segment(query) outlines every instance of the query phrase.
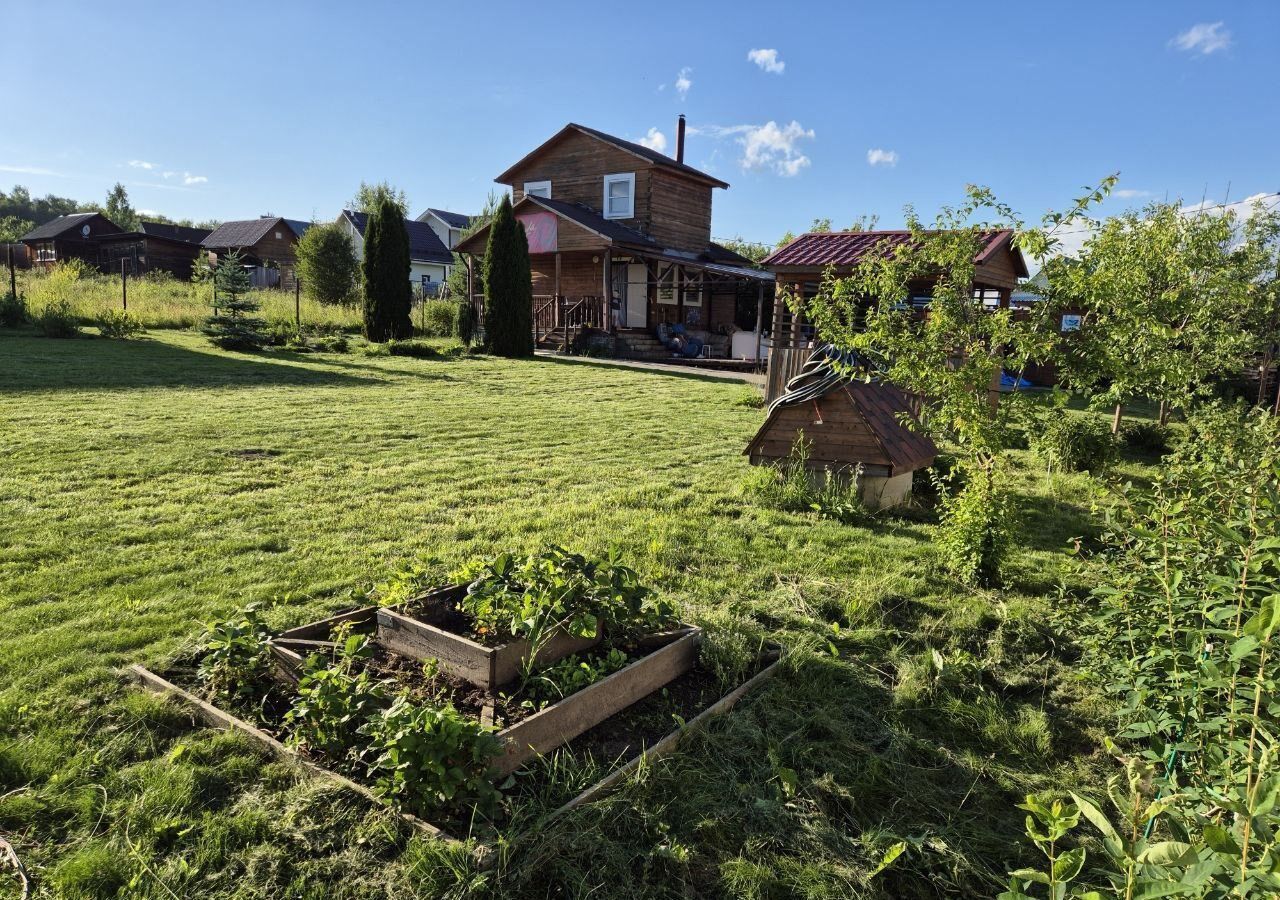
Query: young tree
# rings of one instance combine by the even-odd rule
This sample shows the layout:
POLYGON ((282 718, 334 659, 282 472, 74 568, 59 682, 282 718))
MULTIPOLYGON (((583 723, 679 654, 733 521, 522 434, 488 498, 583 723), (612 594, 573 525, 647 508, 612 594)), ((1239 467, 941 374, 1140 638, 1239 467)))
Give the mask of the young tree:
POLYGON ((411 308, 413 292, 409 282, 411 266, 408 236, 400 206, 390 199, 384 199, 366 225, 364 256, 362 265, 364 300, 364 328, 366 337, 371 341, 380 343, 393 339, 402 339, 412 336, 411 308))
MULTIPOLYGON (((446 280, 447 295, 456 299, 466 296, 468 288, 466 263, 460 254, 454 253, 452 266, 446 280)), ((500 197, 496 192, 490 191, 483 208, 479 214, 472 217, 461 235, 462 239, 469 237, 492 222, 500 202, 500 197)), ((477 288, 483 284, 483 259, 472 261, 476 268, 474 275, 477 288)))
POLYGON ((28 233, 36 227, 34 222, 13 216, 0 217, 0 243, 14 243, 19 241, 21 237, 28 233))
POLYGON ((515 217, 509 197, 503 196, 490 230, 485 257, 485 300, 484 323, 487 349, 496 355, 510 357, 528 356, 533 354, 532 283, 527 238, 523 227, 515 217))
POLYGON ((987 235, 997 228, 1013 228, 1018 247, 1040 259, 1054 247, 1053 230, 1103 198, 1114 182, 1114 176, 1078 200, 1071 215, 1046 215, 1042 229, 1026 229, 1010 208, 997 202, 989 189, 970 186, 966 203, 958 208, 945 207, 929 227, 908 207, 906 220, 912 239, 891 252, 870 253, 848 278, 827 274, 814 300, 789 299, 795 309, 808 315, 822 339, 871 361, 886 380, 922 398, 919 427, 937 437, 949 438, 958 445, 965 487, 944 502, 941 544, 949 568, 964 582, 996 584, 1012 513, 1003 488, 1000 466, 1010 427, 1019 412, 1016 402, 991 402, 1004 368, 1017 372, 1048 353, 1054 336, 1044 313, 1016 318, 1010 309, 987 310, 972 297, 976 261, 987 235), (909 297, 912 281, 935 280, 928 314, 920 317, 902 298, 909 297), (983 210, 996 213, 998 224, 976 220, 983 210))
POLYGON ((1189 214, 1176 203, 1155 203, 1141 211, 1131 211, 1105 221, 1085 244, 1078 262, 1056 261, 1049 268, 1046 295, 1054 307, 1073 307, 1081 312, 1081 328, 1062 343, 1061 370, 1072 386, 1088 395, 1096 404, 1114 408, 1113 431, 1118 431, 1124 406, 1143 397, 1160 402, 1162 420, 1171 406, 1188 407, 1211 392, 1213 378, 1242 372, 1259 348, 1250 318, 1257 317, 1265 259, 1252 230, 1243 242, 1234 212, 1189 214))
POLYGON ((130 203, 126 188, 118 181, 108 193, 103 211, 105 216, 125 231, 133 231, 138 228, 139 218, 130 203))
POLYGON ((326 304, 341 304, 350 302, 354 296, 360 270, 352 239, 342 227, 335 223, 314 224, 304 232, 297 245, 297 272, 302 281, 302 288, 308 295, 326 304))
POLYGON ((401 189, 396 189, 386 180, 372 184, 362 181, 353 198, 349 208, 372 215, 379 209, 384 201, 392 201, 400 210, 401 218, 408 216, 408 202, 406 193, 401 189))
POLYGON ((206 321, 202 330, 216 346, 231 350, 259 350, 267 340, 262 331, 266 323, 255 315, 261 306, 252 296, 250 278, 243 266, 239 252, 233 251, 220 258, 214 272, 214 302, 213 313, 206 321))

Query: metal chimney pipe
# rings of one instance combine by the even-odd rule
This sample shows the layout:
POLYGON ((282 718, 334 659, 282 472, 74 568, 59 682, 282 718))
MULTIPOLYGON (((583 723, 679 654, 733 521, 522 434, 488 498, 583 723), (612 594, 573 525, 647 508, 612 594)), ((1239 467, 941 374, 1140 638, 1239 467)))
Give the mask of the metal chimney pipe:
POLYGON ((676 160, 679 164, 684 162, 684 156, 686 125, 685 114, 680 114, 678 118, 676 145, 676 160))

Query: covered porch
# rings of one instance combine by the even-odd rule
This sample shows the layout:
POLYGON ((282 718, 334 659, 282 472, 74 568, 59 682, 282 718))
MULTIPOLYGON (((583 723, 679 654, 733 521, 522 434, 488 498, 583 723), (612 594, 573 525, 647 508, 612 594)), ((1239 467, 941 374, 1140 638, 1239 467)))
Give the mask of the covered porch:
MULTIPOLYGON (((536 346, 547 349, 607 351, 615 355, 656 360, 714 361, 752 366, 765 350, 756 324, 766 320, 773 296, 773 275, 751 267, 749 261, 713 243, 703 254, 662 247, 649 236, 606 219, 584 206, 527 195, 515 208, 528 237, 533 288, 533 327, 536 346)), ((481 317, 485 299, 476 279, 476 261, 483 254, 488 236, 485 228, 457 246, 467 262, 469 291, 481 317)))

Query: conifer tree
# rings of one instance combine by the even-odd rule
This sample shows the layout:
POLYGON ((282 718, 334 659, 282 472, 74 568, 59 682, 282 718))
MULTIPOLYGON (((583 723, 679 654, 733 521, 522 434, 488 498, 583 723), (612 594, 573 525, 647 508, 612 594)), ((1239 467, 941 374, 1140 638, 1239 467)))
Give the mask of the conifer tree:
POLYGON ((402 339, 412 336, 410 271, 411 267, 408 235, 400 208, 393 200, 383 199, 378 208, 370 217, 364 235, 364 257, 362 263, 364 298, 364 335, 371 341, 380 343, 393 339, 402 339))
POLYGON ((202 330, 214 344, 224 349, 237 350, 257 350, 265 344, 266 338, 262 331, 266 323, 255 315, 260 310, 260 304, 252 297, 250 276, 241 263, 242 257, 236 250, 220 258, 213 273, 214 289, 213 313, 206 321, 202 330))
POLYGON ((531 272, 527 239, 523 227, 514 216, 510 199, 504 196, 492 223, 485 254, 485 303, 484 322, 486 347, 492 354, 509 357, 530 356, 533 352, 533 306, 531 272))

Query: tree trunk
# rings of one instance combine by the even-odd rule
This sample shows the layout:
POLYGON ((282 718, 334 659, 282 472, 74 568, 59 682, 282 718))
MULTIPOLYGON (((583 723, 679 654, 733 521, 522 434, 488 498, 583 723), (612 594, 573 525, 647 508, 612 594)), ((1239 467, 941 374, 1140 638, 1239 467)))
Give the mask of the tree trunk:
POLYGON ((1114 409, 1114 413, 1112 425, 1112 434, 1117 435, 1119 431, 1122 420, 1124 407, 1122 403, 1117 403, 1114 409))
POLYGON ((1167 425, 1169 416, 1170 408, 1167 400, 1160 400, 1158 421, 1161 426, 1167 425))

